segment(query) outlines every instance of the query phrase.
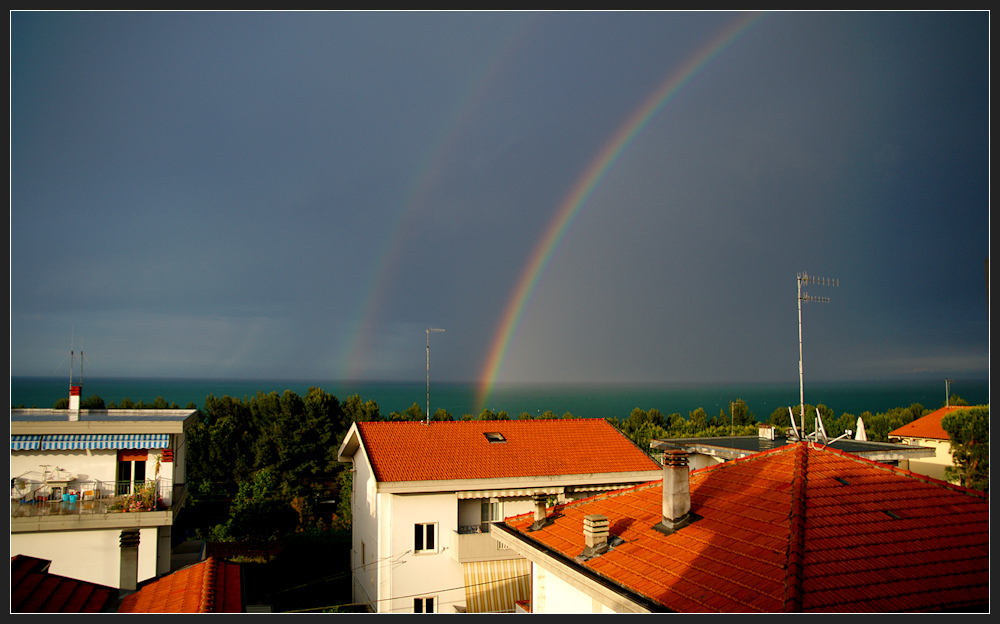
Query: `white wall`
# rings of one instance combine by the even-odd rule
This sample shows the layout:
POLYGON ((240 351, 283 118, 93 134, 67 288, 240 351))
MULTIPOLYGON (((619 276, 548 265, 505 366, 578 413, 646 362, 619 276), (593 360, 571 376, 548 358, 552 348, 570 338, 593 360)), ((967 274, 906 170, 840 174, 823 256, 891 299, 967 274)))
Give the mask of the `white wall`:
POLYGON ((379 612, 412 613, 414 597, 434 597, 437 612, 455 612, 455 607, 466 605, 463 568, 448 552, 458 528, 458 499, 455 493, 436 494, 389 495, 393 524, 389 531, 390 543, 387 554, 387 566, 391 571, 391 584, 388 590, 391 596, 387 609, 380 605, 379 612), (435 523, 435 549, 431 552, 414 553, 414 526, 418 523, 435 523))
POLYGON ((906 462, 900 462, 900 467, 907 469, 915 473, 926 475, 939 480, 947 481, 945 474, 945 467, 953 465, 949 441, 945 440, 913 438, 904 438, 904 442, 909 445, 935 448, 935 456, 930 458, 911 459, 906 462))
POLYGON ((11 478, 16 477, 28 472, 28 478, 38 479, 44 469, 42 465, 48 464, 50 471, 59 468, 72 474, 80 481, 98 480, 103 481, 114 481, 116 477, 117 450, 81 450, 77 451, 10 451, 11 478))
MULTIPOLYGON (((76 484, 70 484, 69 489, 80 490, 83 483, 93 480, 111 482, 117 479, 117 450, 96 450, 50 451, 10 451, 10 474, 12 479, 25 474, 27 479, 40 479, 46 464, 51 472, 57 468, 68 472, 75 477, 76 484)), ((159 475, 163 488, 172 487, 175 469, 181 466, 176 457, 174 462, 161 462, 159 475)), ((156 477, 156 460, 163 452, 159 449, 150 449, 146 463, 146 478, 150 480, 156 477)), ((183 468, 176 471, 183 474, 183 468)))
MULTIPOLYGON (((49 570, 52 574, 118 588, 121 563, 120 546, 120 529, 64 532, 23 533, 10 534, 10 557, 18 554, 46 559, 52 562, 49 570)), ((157 528, 140 529, 138 583, 156 576, 158 539, 157 528)))
POLYGON ((379 557, 379 535, 376 512, 375 479, 362 453, 358 453, 353 463, 352 496, 352 567, 354 576, 352 593, 354 602, 371 604, 374 609, 377 598, 376 589, 378 582, 378 567, 376 563, 379 557))
POLYGON ((537 565, 532 565, 532 601, 531 605, 532 613, 560 614, 589 613, 615 613, 615 611, 604 605, 591 596, 579 590, 552 574, 544 570, 537 565))

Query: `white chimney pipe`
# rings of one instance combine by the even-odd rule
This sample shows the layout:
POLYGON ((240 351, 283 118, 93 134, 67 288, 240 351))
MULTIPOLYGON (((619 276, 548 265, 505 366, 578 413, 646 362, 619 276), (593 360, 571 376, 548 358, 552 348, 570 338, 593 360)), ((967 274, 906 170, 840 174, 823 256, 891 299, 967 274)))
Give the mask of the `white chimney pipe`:
POLYGON ((698 519, 698 515, 690 513, 691 505, 688 459, 689 453, 684 449, 665 451, 663 457, 662 510, 662 521, 653 528, 668 534, 698 519))
POLYGON ((534 497, 534 522, 528 530, 533 531, 541 529, 551 523, 546 514, 547 506, 547 497, 543 495, 534 497))
POLYGON ((79 421, 79 416, 80 404, 81 386, 77 385, 70 385, 69 406, 68 411, 69 413, 69 421, 79 421))

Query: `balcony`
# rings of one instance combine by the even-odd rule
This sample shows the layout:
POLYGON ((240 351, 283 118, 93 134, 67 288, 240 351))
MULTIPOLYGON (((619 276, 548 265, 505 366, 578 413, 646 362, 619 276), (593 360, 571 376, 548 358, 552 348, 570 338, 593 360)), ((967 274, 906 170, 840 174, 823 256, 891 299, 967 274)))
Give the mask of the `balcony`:
POLYGON ((90 481, 67 484, 21 480, 14 480, 11 490, 11 531, 16 532, 112 527, 151 526, 169 525, 179 509, 185 494, 184 486, 175 487, 155 479, 137 483, 126 481, 90 481))
POLYGON ((487 523, 485 531, 481 525, 463 526, 453 534, 453 542, 456 546, 451 551, 453 558, 460 563, 467 563, 479 561, 492 561, 506 559, 517 559, 522 558, 515 551, 497 541, 489 532, 487 523))

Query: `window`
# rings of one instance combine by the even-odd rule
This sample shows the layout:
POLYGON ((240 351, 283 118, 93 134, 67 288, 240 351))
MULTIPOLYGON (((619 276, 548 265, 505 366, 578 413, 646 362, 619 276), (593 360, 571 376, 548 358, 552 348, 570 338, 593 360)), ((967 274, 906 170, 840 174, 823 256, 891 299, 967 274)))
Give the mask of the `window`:
POLYGON ((490 523, 503 520, 502 507, 502 502, 496 499, 484 500, 481 503, 481 532, 486 533, 490 532, 490 523))
POLYGON ((434 613, 434 597, 425 597, 423 598, 414 598, 414 613, 434 613))
POLYGON ((414 552, 423 552, 434 551, 436 548, 435 538, 436 528, 436 523, 426 523, 422 524, 415 524, 414 535, 414 552))
POLYGON ((506 442, 505 438, 502 433, 496 432, 486 432, 484 434, 487 439, 490 443, 499 443, 506 442))
POLYGON ((142 484, 145 480, 145 471, 148 451, 144 449, 135 450, 131 449, 126 449, 117 451, 117 473, 116 496, 133 493, 134 484, 142 484))

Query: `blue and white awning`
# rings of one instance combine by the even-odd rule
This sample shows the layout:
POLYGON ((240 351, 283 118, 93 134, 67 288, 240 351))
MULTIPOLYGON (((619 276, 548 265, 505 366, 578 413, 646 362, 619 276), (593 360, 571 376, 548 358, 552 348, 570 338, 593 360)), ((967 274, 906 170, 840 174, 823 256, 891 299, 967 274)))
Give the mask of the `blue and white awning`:
POLYGON ((11 435, 11 450, 38 450, 43 436, 39 435, 11 435))
POLYGON ((142 449, 153 449, 170 448, 170 434, 56 434, 52 435, 11 435, 11 450, 57 450, 142 449))

